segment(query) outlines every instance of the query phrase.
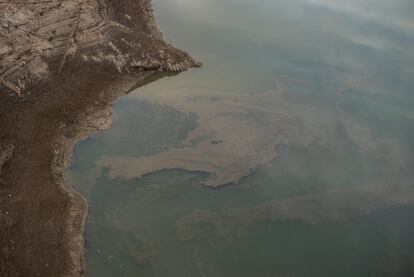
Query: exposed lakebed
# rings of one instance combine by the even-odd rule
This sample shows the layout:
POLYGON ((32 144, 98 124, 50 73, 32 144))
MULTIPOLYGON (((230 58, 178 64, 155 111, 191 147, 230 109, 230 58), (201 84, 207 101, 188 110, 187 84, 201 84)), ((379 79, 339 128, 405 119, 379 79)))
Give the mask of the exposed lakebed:
POLYGON ((93 136, 78 145, 68 176, 71 184, 88 198, 89 214, 86 229, 87 276, 408 276, 414 273, 414 181, 413 170, 414 139, 413 50, 406 46, 414 42, 412 19, 407 11, 413 6, 398 0, 401 5, 392 5, 382 1, 369 7, 356 1, 234 1, 171 0, 153 2, 161 28, 176 46, 187 49, 205 64, 203 69, 162 79, 138 89, 115 104, 112 128, 93 136), (389 20, 380 20, 386 11, 389 20))

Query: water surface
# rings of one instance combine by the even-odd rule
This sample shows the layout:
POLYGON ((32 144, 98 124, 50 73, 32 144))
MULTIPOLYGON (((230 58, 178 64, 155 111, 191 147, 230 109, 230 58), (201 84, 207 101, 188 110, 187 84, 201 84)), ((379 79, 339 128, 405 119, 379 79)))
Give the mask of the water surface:
POLYGON ((73 186, 87 197, 89 205, 86 239, 87 276, 393 276, 414 276, 414 109, 414 17, 414 2, 407 0, 384 1, 334 0, 257 0, 154 0, 154 6, 161 29, 174 45, 187 50, 204 64, 203 68, 160 80, 140 88, 117 102, 111 128, 77 145, 74 159, 67 175, 73 186), (201 185, 211 178, 208 164, 218 164, 219 170, 249 168, 247 161, 254 161, 260 157, 266 157, 255 162, 250 174, 221 189, 214 189, 201 185), (155 157, 169 170, 154 167, 142 176, 137 173, 155 157), (209 149, 227 150, 234 144, 234 151, 224 160, 209 149), (122 171, 126 161, 136 166, 122 171))

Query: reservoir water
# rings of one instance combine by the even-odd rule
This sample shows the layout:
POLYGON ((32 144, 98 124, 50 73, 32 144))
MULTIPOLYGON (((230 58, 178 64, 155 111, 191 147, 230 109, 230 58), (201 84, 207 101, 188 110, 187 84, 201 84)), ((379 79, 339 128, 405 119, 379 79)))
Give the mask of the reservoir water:
POLYGON ((94 135, 77 145, 73 161, 67 172, 67 180, 88 199, 89 208, 86 230, 86 274, 91 277, 134 276, 184 277, 209 276, 238 277, 315 276, 414 276, 414 101, 414 2, 407 0, 288 0, 152 0, 159 25, 168 40, 204 63, 203 68, 158 80, 135 90, 115 103, 112 126, 108 130, 94 135))

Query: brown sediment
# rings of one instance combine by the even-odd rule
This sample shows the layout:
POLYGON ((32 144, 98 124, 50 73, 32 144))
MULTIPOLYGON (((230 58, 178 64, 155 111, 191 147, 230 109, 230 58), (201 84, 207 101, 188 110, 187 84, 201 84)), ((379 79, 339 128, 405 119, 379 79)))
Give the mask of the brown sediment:
POLYGON ((190 171, 210 173, 208 177, 202 184, 211 187, 220 187, 230 184, 236 184, 244 177, 248 175, 258 167, 270 163, 277 155, 276 147, 280 145, 301 146, 305 147, 315 143, 321 143, 325 135, 319 124, 317 113, 312 107, 290 103, 285 97, 280 83, 275 91, 263 92, 256 96, 197 89, 185 90, 158 89, 145 91, 134 97, 141 100, 168 106, 184 113, 193 113, 197 115, 197 127, 190 131, 180 144, 155 155, 142 157, 133 157, 111 156, 102 158, 97 164, 97 171, 101 168, 108 168, 109 176, 125 178, 141 177, 146 174, 165 169, 182 169, 190 171))
POLYGON ((398 167, 405 168, 410 159, 410 151, 399 140, 380 136, 374 134, 372 128, 368 127, 368 126, 353 120, 351 116, 346 114, 340 107, 340 105, 337 105, 337 110, 342 124, 350 140, 374 158, 398 167))
POLYGON ((401 177, 399 171, 393 172, 387 172, 388 178, 384 177, 378 182, 359 186, 334 189, 318 193, 273 200, 269 202, 246 208, 231 208, 216 213, 205 210, 196 210, 179 218, 176 223, 177 232, 179 240, 191 240, 195 234, 194 227, 201 223, 208 223, 214 226, 216 234, 229 241, 239 238, 245 229, 257 222, 275 220, 299 220, 309 224, 338 223, 344 223, 356 218, 394 207, 403 206, 414 202, 413 177, 401 177))
POLYGON ((112 102, 132 89, 168 72, 178 72, 200 65, 186 53, 173 47, 164 41, 160 32, 156 27, 149 0, 143 0, 19 1, 0 2, 0 207, 0 276, 84 276, 83 245, 83 227, 87 208, 86 201, 65 183, 63 172, 71 157, 74 143, 91 133, 109 127, 112 102))

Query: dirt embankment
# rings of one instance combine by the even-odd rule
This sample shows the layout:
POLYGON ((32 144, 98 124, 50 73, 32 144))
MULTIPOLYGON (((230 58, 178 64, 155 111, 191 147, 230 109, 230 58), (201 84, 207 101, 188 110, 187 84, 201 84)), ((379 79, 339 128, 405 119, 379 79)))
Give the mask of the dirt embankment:
POLYGON ((63 175, 64 169, 71 156, 73 145, 77 140, 109 125, 112 102, 138 85, 169 72, 178 72, 200 65, 186 53, 173 47, 164 41, 155 24, 149 0, 109 0, 21 1, 14 0, 0 3, 0 276, 82 276, 84 271, 82 231, 87 207, 84 199, 64 183, 63 175))

